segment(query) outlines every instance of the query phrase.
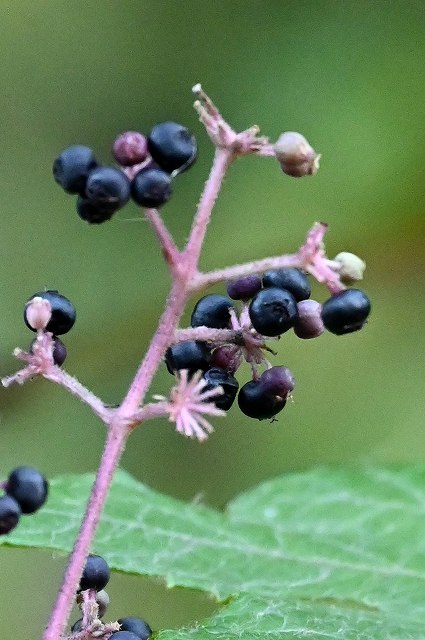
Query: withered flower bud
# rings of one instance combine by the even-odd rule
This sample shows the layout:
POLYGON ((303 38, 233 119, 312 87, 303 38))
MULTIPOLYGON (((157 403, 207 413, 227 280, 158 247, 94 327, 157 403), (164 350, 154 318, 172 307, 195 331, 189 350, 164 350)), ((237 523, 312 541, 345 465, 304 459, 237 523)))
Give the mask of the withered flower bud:
POLYGON ((292 177, 302 177, 308 175, 315 175, 319 168, 320 155, 315 152, 304 136, 296 132, 286 132, 281 134, 274 146, 276 157, 280 164, 283 172, 292 177))

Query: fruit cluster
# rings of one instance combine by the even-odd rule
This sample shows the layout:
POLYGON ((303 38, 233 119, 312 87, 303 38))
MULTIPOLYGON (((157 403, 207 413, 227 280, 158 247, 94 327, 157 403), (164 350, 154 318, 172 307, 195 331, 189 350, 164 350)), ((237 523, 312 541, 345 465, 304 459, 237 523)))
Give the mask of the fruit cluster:
POLYGON ((89 223, 98 224, 108 220, 132 198, 138 204, 147 208, 159 208, 169 200, 172 194, 172 179, 190 167, 196 159, 197 145, 194 137, 186 127, 174 122, 163 122, 154 126, 146 137, 140 133, 131 131, 125 132, 116 139, 112 148, 112 154, 121 167, 103 166, 98 163, 91 148, 79 145, 69 146, 57 157, 53 165, 53 174, 56 181, 67 193, 78 194, 76 209, 80 217, 89 223))
POLYGON ((104 590, 110 579, 110 570, 108 565, 104 558, 98 555, 90 554, 87 559, 80 582, 79 589, 77 595, 77 601, 84 613, 84 599, 81 592, 91 590, 95 591, 95 598, 97 605, 97 613, 95 617, 91 616, 82 617, 73 624, 71 628, 71 633, 75 634, 86 631, 91 627, 90 631, 106 631, 105 626, 110 627, 113 633, 107 636, 114 640, 148 640, 152 634, 152 630, 148 624, 143 620, 137 617, 126 617, 118 620, 119 630, 113 630, 118 625, 104 625, 100 619, 104 616, 109 603, 109 596, 104 590))
POLYGON ((7 534, 16 527, 22 514, 31 514, 35 512, 45 503, 48 493, 48 483, 45 477, 37 470, 31 467, 23 466, 14 469, 10 474, 7 480, 3 485, 5 493, 0 499, 0 535, 7 534))
POLYGON ((215 329, 234 329, 227 345, 224 339, 217 343, 197 340, 186 340, 171 346, 166 352, 165 361, 170 374, 186 368, 191 376, 198 370, 202 371, 207 390, 222 386, 223 394, 213 399, 219 409, 229 410, 238 394, 238 403, 242 412, 249 417, 260 419, 272 418, 283 409, 294 387, 293 374, 284 366, 272 366, 264 359, 265 340, 270 337, 279 337, 291 328, 299 338, 308 339, 320 336, 326 329, 334 334, 341 335, 361 329, 370 313, 370 301, 362 291, 357 289, 347 289, 331 297, 322 305, 314 300, 310 300, 311 290, 307 275, 301 269, 285 268, 265 272, 262 277, 258 275, 249 275, 228 283, 227 288, 228 296, 213 294, 206 295, 197 302, 191 317, 191 326, 215 329), (239 385, 234 375, 244 358, 251 364, 254 378, 242 386, 238 393, 239 385), (241 301, 243 306, 239 318, 233 301, 241 301), (260 375, 257 371, 257 365, 264 363, 269 367, 260 375))
MULTIPOLYGON (((53 347, 53 363, 61 367, 65 360, 67 355, 67 350, 64 344, 57 336, 67 333, 74 325, 76 318, 76 310, 72 303, 64 296, 55 290, 47 290, 36 293, 30 297, 25 306, 24 313, 24 320, 26 325, 30 330, 35 332, 40 329, 48 331, 52 333, 53 347), (44 301, 48 302, 47 315, 44 301)), ((38 339, 34 339, 31 344, 29 350, 33 354, 38 339)))

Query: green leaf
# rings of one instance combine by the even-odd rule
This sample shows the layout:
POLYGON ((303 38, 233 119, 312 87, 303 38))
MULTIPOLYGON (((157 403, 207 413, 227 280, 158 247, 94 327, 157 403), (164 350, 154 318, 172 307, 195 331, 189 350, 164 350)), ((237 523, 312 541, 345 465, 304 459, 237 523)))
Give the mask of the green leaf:
MULTIPOLYGON (((123 472, 117 474, 93 549, 105 557, 112 568, 131 573, 163 577, 168 586, 184 586, 210 592, 220 600, 228 599, 208 621, 196 627, 159 633, 161 640, 182 639, 249 640, 266 636, 271 639, 309 637, 315 638, 396 640, 425 638, 425 467, 405 467, 398 469, 370 469, 356 470, 321 468, 276 479, 239 496, 221 513, 201 505, 185 504, 145 487, 123 472)), ((67 551, 71 548, 93 478, 87 475, 62 477, 52 481, 49 502, 35 517, 27 518, 7 540, 7 544, 54 548, 67 551)))

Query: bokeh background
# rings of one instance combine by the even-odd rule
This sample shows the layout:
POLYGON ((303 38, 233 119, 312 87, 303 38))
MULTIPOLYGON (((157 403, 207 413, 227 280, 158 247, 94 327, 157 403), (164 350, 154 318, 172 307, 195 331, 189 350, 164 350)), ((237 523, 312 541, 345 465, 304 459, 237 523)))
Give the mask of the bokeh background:
MULTIPOLYGON (((193 111, 191 85, 201 81, 233 125, 240 129, 255 123, 274 140, 282 130, 300 130, 324 156, 318 176, 297 181, 284 176, 272 159, 244 158, 231 169, 208 233, 202 263, 206 269, 297 249, 314 220, 330 223, 326 246, 331 257, 341 250, 354 251, 368 262, 364 287, 374 302, 370 323, 363 332, 343 337, 325 335, 316 341, 301 341, 289 334, 280 341, 274 363, 289 365, 298 380, 294 401, 274 424, 252 422, 233 408, 204 446, 179 438, 167 422, 151 422, 134 434, 121 464, 138 479, 184 500, 198 499, 219 509, 238 492, 274 475, 325 463, 422 461, 425 455, 423 350, 424 199, 424 7, 422 1, 369 2, 365 1, 189 0, 183 2, 135 0, 112 1, 18 0, 0 6, 0 186, 1 192, 0 371, 3 376, 18 366, 10 354, 15 346, 27 347, 32 337, 21 320, 24 301, 42 287, 59 289, 76 304, 79 322, 65 339, 69 352, 66 368, 108 402, 120 401, 154 330, 170 282, 153 234, 134 205, 129 205, 108 224, 92 228, 75 214, 73 197, 63 194, 51 177, 51 163, 59 151, 71 143, 89 144, 104 162, 111 162, 110 145, 115 135, 127 129, 147 131, 155 123, 169 118, 188 125, 199 138, 199 162, 178 180, 173 200, 163 209, 165 220, 182 245, 212 158, 212 148, 193 111)), ((105 430, 82 404, 51 384, 38 380, 23 387, 0 391, 0 476, 5 476, 14 465, 33 464, 49 475, 96 470, 105 430)), ((47 552, 0 548, 0 610, 8 635, 18 640, 40 637, 66 558, 47 552)), ((111 618, 132 614, 145 615, 155 628, 176 626, 206 616, 215 606, 206 596, 181 590, 167 591, 160 582, 115 575, 109 586, 111 618)), ((151 391, 166 393, 172 381, 164 366, 151 391)), ((317 286, 315 296, 322 301, 327 293, 317 286)), ((239 377, 242 383, 249 377, 246 368, 239 377)))

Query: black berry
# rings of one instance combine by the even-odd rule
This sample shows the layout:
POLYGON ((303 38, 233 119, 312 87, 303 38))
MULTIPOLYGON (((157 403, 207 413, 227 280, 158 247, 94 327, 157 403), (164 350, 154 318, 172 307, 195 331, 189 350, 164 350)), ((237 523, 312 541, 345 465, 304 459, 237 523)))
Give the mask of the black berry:
POLYGON ((161 168, 170 173, 174 171, 182 172, 191 166, 196 158, 197 150, 197 146, 195 138, 186 127, 180 124, 173 122, 163 122, 154 126, 148 136, 148 148, 151 155, 154 160, 161 168))
POLYGON ((210 294, 201 298, 196 304, 191 316, 191 327, 205 326, 212 328, 220 329, 229 327, 230 323, 230 315, 229 311, 234 308, 231 300, 225 296, 217 294, 210 294))
POLYGON ((88 200, 97 205, 103 205, 115 211, 125 205, 130 197, 130 182, 126 175, 120 170, 113 167, 98 167, 89 173, 86 184, 85 193, 88 200))
POLYGON ((215 397, 209 399, 209 401, 214 402, 217 408, 227 411, 230 409, 235 399, 239 386, 238 381, 229 373, 223 369, 216 367, 206 371, 203 376, 207 384, 206 390, 217 388, 218 386, 222 387, 224 393, 215 397))
POLYGON ((283 409, 286 403, 286 398, 266 393, 261 380, 255 381, 253 380, 242 386, 238 395, 238 405, 242 412, 249 417, 261 420, 272 418, 283 409))
POLYGON ((93 202, 80 196, 77 198, 76 209, 78 214, 81 219, 91 224, 100 224, 111 219, 112 215, 117 211, 117 207, 109 204, 93 202))
POLYGON ((309 281, 306 274, 302 271, 296 268, 284 268, 280 269, 266 271, 263 276, 263 287, 277 287, 289 291, 294 297, 297 302, 309 298, 311 294, 311 289, 309 281))
MULTIPOLYGON (((67 356, 67 351, 66 347, 62 341, 57 337, 53 335, 53 361, 57 366, 61 366, 64 362, 67 356)), ((30 353, 32 353, 34 344, 38 341, 35 338, 31 343, 29 349, 30 353)))
POLYGON ((165 356, 165 360, 167 368, 170 373, 183 369, 188 369, 190 374, 192 374, 199 370, 205 371, 209 366, 211 356, 210 351, 204 342, 190 340, 175 344, 168 348, 165 356))
POLYGON ((84 591, 88 589, 94 589, 97 591, 101 591, 105 587, 109 580, 110 576, 110 570, 108 565, 104 558, 98 555, 90 554, 87 559, 80 582, 80 586, 79 587, 80 591, 84 591))
POLYGON ((274 287, 271 287, 260 290, 252 300, 249 307, 249 313, 252 324, 255 330, 262 335, 274 337, 282 334, 290 329, 296 321, 298 314, 297 304, 292 294, 286 290, 274 287))
POLYGON ((136 203, 144 207, 151 208, 158 208, 164 205, 170 198, 172 194, 172 181, 170 175, 164 170, 154 167, 147 167, 138 172, 131 182, 131 196, 136 203))
POLYGON ((19 503, 22 513, 27 514, 33 513, 39 509, 47 499, 48 491, 48 483, 46 479, 38 470, 31 467, 24 466, 14 469, 8 477, 5 490, 7 494, 15 499, 19 503))
POLYGON ((248 300, 254 296, 261 288, 262 284, 260 276, 252 274, 228 282, 227 287, 227 292, 230 298, 237 300, 248 300))
POLYGON ((134 633, 130 631, 127 631, 122 630, 115 632, 110 635, 110 638, 114 640, 140 640, 140 637, 134 633))
POLYGON ((318 337, 324 332, 324 325, 321 316, 322 305, 318 302, 314 300, 303 300, 298 303, 298 317, 293 326, 294 333, 301 339, 310 339, 318 337))
POLYGON ((0 535, 8 534, 11 531, 17 526, 21 513, 21 509, 19 504, 12 496, 6 495, 0 496, 0 535))
POLYGON ((82 631, 83 629, 83 618, 79 618, 76 622, 75 621, 71 627, 71 631, 72 633, 76 633, 82 631))
POLYGON ((337 335, 341 335, 353 332, 361 329, 366 321, 371 309, 371 304, 369 299, 365 293, 358 289, 347 289, 329 298, 322 306, 322 319, 326 329, 331 332, 337 335))
POLYGON ((121 631, 125 631, 130 632, 134 634, 141 640, 146 640, 152 635, 152 630, 150 626, 143 620, 139 618, 135 617, 126 617, 118 620, 118 622, 121 626, 121 631))
POLYGON ((88 175, 93 169, 97 167, 97 162, 91 149, 85 146, 76 145, 66 148, 53 163, 53 174, 56 181, 67 193, 80 193, 84 192, 88 175))
POLYGON ((114 157, 121 166, 131 166, 143 162, 146 158, 148 153, 146 137, 139 132, 127 131, 116 138, 113 145, 112 152, 114 157))
MULTIPOLYGON (((28 302, 37 296, 47 300, 51 306, 51 318, 46 326, 46 330, 56 335, 61 335, 67 333, 74 325, 76 318, 76 312, 72 303, 64 296, 53 290, 44 291, 35 293, 28 301, 28 302)), ((24 311, 24 320, 27 327, 33 331, 37 330, 28 323, 26 315, 26 308, 24 311)))

